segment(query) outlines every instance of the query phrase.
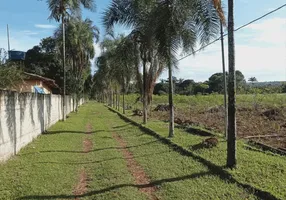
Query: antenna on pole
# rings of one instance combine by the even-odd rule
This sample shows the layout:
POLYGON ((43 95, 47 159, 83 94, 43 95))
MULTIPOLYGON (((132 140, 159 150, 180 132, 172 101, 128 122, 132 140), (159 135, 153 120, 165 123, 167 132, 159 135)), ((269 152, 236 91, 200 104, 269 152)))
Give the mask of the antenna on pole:
POLYGON ((9 26, 7 23, 7 31, 8 45, 8 60, 10 56, 9 57, 10 47, 10 41, 9 30, 9 26))

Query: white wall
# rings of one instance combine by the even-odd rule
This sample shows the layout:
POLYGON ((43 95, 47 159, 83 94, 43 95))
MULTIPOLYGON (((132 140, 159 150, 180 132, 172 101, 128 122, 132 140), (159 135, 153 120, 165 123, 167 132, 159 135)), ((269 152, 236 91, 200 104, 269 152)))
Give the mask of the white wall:
MULTIPOLYGON (((62 97, 59 95, 41 95, 33 93, 20 93, 5 91, 0 91, 0 162, 6 161, 8 159, 13 155, 15 155, 22 148, 32 141, 35 138, 46 130, 52 125, 58 121, 62 119, 62 97)), ((75 106, 71 97, 67 95, 66 100, 66 106, 67 114, 75 110, 75 106)), ((83 102, 83 99, 79 103, 80 106, 83 102)))

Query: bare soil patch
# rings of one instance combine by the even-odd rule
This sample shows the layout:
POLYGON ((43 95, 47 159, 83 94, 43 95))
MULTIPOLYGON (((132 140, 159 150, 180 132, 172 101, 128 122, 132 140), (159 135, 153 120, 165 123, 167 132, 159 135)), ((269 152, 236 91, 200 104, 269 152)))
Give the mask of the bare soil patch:
MULTIPOLYGON (((79 176, 77 184, 74 189, 73 194, 75 195, 75 199, 78 200, 81 198, 77 197, 84 194, 87 192, 88 182, 88 177, 85 169, 83 168, 80 173, 79 176)), ((85 138, 83 142, 83 147, 84 153, 89 153, 93 148, 93 144, 91 139, 89 138, 85 138)), ((86 134, 91 134, 92 132, 92 127, 90 123, 89 122, 86 126, 86 134)))
POLYGON ((92 134, 92 126, 89 122, 86 126, 86 134, 92 134))
MULTIPOLYGON (((261 107, 257 109, 250 107, 243 107, 241 106, 237 108, 237 133, 239 138, 244 138, 250 136, 278 135, 282 135, 282 137, 269 137, 253 138, 253 140, 262 142, 268 145, 278 148, 286 148, 286 112, 285 108, 263 108, 261 107)), ((215 107, 211 107, 204 110, 198 110, 191 108, 180 108, 176 109, 175 117, 175 122, 180 125, 200 126, 208 130, 223 133, 224 131, 224 108, 221 106, 217 106, 215 107)), ((161 120, 166 121, 170 120, 167 112, 153 112, 152 117, 161 120)))
MULTIPOLYGON (((152 182, 151 181, 150 179, 144 171, 144 170, 135 160, 132 153, 127 149, 127 144, 117 133, 113 133, 113 137, 119 144, 122 149, 119 150, 123 153, 123 154, 125 161, 126 159, 128 169, 134 178, 137 185, 148 185, 152 182)), ((145 194, 152 200, 156 200, 158 199, 154 193, 156 192, 157 188, 154 186, 150 186, 140 188, 139 191, 145 194)))
POLYGON ((88 153, 92 150, 93 146, 93 144, 91 140, 87 138, 86 138, 83 143, 84 143, 83 147, 84 145, 84 153, 88 153))
POLYGON ((80 173, 77 185, 75 186, 73 194, 76 196, 75 199, 78 200, 81 198, 77 197, 78 196, 85 194, 87 191, 87 185, 88 187, 87 182, 87 175, 85 171, 85 169, 82 169, 80 173))

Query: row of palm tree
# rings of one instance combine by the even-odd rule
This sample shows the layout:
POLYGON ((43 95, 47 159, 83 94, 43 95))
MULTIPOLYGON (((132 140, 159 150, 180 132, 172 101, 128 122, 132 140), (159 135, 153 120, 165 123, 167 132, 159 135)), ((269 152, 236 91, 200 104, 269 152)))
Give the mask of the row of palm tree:
POLYGON ((111 6, 105 11, 103 21, 107 32, 111 32, 115 24, 119 24, 127 26, 133 29, 131 36, 133 36, 135 45, 139 46, 141 63, 143 70, 142 92, 143 100, 143 123, 147 123, 147 114, 148 106, 152 99, 147 95, 152 96, 152 90, 155 85, 147 86, 148 80, 148 66, 157 65, 158 73, 154 80, 156 80, 165 67, 169 71, 169 104, 170 108, 169 131, 169 137, 174 137, 174 116, 172 72, 177 63, 176 58, 178 53, 193 53, 197 45, 206 45, 210 40, 216 36, 219 31, 220 21, 224 22, 220 1, 205 1, 201 0, 171 1, 168 0, 158 1, 147 0, 143 1, 135 0, 131 1, 113 0, 111 6), (158 59, 154 60, 155 56, 158 59))
MULTIPOLYGON (((95 55, 94 43, 98 41, 99 35, 99 31, 96 26, 94 26, 92 21, 89 19, 82 20, 80 16, 70 18, 68 22, 66 22, 65 41, 65 58, 67 66, 66 69, 67 73, 69 73, 69 78, 67 81, 69 87, 69 91, 75 96, 74 98, 76 102, 76 111, 77 109, 78 101, 82 96, 84 88, 84 84, 86 79, 91 73, 91 68, 90 70, 91 63, 90 61, 95 55)), ((61 50, 64 44, 62 40, 63 36, 63 30, 61 26, 55 31, 55 37, 57 40, 57 44, 61 50)), ((63 54, 60 50, 59 52, 63 54)))
MULTIPOLYGON (((110 39, 104 42, 109 44, 109 48, 104 47, 102 55, 97 61, 98 71, 95 76, 98 80, 97 90, 101 92, 111 103, 112 95, 107 95, 113 91, 109 88, 116 88, 116 95, 123 87, 123 95, 126 91, 125 88, 128 83, 136 81, 143 101, 143 123, 147 124, 147 112, 152 100, 152 96, 154 84, 164 69, 168 70, 169 80, 169 104, 170 108, 169 131, 169 137, 174 137, 174 113, 172 72, 177 65, 177 54, 195 53, 195 48, 206 45, 210 40, 216 38, 220 31, 220 24, 226 25, 225 19, 220 0, 163 0, 159 1, 153 0, 112 0, 111 5, 105 10, 103 18, 103 23, 107 33, 113 36, 113 27, 117 24, 125 26, 132 29, 131 33, 127 36, 119 39, 110 39)), ((229 69, 230 77, 228 85, 229 101, 228 145, 228 155, 227 166, 232 167, 236 165, 235 146, 236 129, 235 124, 235 96, 234 51, 233 28, 233 0, 229 0, 229 16, 228 20, 229 36, 229 69)), ((119 98, 117 98, 117 109, 119 98)))
POLYGON ((61 20, 62 42, 62 61, 63 69, 64 73, 63 78, 64 85, 63 90, 63 121, 65 121, 66 117, 66 102, 65 98, 66 94, 66 49, 66 43, 65 38, 66 40, 65 26, 70 20, 70 19, 75 17, 80 18, 81 14, 81 6, 82 6, 86 9, 93 11, 95 10, 95 5, 93 0, 47 0, 47 2, 49 9, 51 13, 50 14, 49 19, 53 19, 60 23, 61 20))
MULTIPOLYGON (((176 67, 177 63, 176 59, 178 54, 193 53, 196 47, 205 45, 216 36, 219 31, 220 23, 226 24, 220 0, 186 0, 182 1, 176 0, 163 0, 159 1, 153 0, 112 0, 110 7, 104 12, 103 22, 107 33, 113 35, 113 28, 115 24, 120 24, 132 28, 131 34, 126 37, 121 37, 114 39, 105 40, 102 44, 102 55, 97 60, 97 65, 99 69, 94 78, 95 83, 102 86, 100 90, 103 98, 107 97, 112 104, 116 98, 116 105, 119 109, 119 94, 122 89, 125 95, 129 83, 133 81, 137 82, 143 101, 143 123, 147 124, 147 117, 148 107, 151 103, 154 84, 165 68, 169 73, 169 103, 170 109, 169 132, 169 137, 174 137, 174 116, 172 71, 176 67), (140 72, 142 67, 143 75, 140 72)), ((63 120, 65 120, 65 100, 66 70, 66 60, 67 58, 75 78, 74 83, 74 87, 76 92, 80 91, 79 86, 84 84, 75 84, 82 80, 83 71, 89 64, 89 59, 94 56, 93 39, 99 33, 91 24, 90 20, 81 21, 81 6, 90 10, 94 10, 94 4, 93 0, 47 0, 51 12, 50 19, 54 19, 61 22, 61 27, 55 34, 62 39, 61 47, 62 61, 64 72, 63 113, 63 120), (66 45, 69 47, 66 56, 66 45), (65 28, 67 24, 68 34, 65 28), (68 35, 68 41, 65 40, 68 35)), ((229 69, 230 77, 228 85, 229 101, 228 145, 228 166, 234 166, 236 162, 235 151, 235 89, 234 58, 233 21, 233 0, 229 0, 229 17, 228 21, 229 35, 229 69)))
POLYGON ((97 58, 96 63, 98 69, 94 77, 94 84, 95 82, 94 92, 97 94, 101 94, 99 98, 102 100, 107 99, 109 105, 115 106, 118 110, 120 107, 119 103, 120 99, 120 93, 122 90, 123 96, 123 111, 125 114, 125 94, 128 90, 131 82, 135 80, 136 71, 134 67, 133 46, 133 41, 121 35, 115 38, 106 38, 101 42, 100 46, 102 51, 101 56, 97 58))

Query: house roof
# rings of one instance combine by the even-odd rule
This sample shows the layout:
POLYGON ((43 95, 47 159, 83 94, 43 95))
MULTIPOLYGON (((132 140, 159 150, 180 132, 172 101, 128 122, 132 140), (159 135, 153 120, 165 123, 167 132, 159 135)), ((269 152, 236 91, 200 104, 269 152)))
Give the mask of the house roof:
POLYGON ((59 87, 55 82, 55 80, 40 76, 40 75, 29 73, 25 72, 23 73, 27 76, 23 79, 26 80, 32 80, 30 79, 36 80, 40 80, 51 88, 54 88, 59 89, 59 87))

